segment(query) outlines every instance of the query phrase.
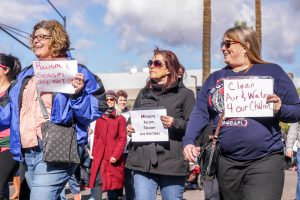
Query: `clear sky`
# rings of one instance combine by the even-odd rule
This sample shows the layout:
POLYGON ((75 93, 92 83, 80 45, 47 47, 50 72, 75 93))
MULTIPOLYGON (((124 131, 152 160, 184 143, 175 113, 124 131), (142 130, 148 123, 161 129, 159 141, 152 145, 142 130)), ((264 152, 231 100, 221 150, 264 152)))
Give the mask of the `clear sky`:
MULTIPOLYGON (((151 58, 153 50, 156 46, 174 51, 183 65, 188 69, 201 69, 202 63, 202 39, 203 1, 195 0, 50 0, 67 19, 67 30, 70 36, 73 57, 90 68, 94 72, 118 72, 125 71, 134 66, 140 69, 146 66, 147 61, 151 58)), ((286 72, 293 72, 300 77, 300 0, 262 0, 262 55, 265 60, 276 63, 282 66, 286 72)), ((212 68, 220 68, 224 66, 223 59, 219 45, 225 30, 233 26, 236 20, 245 20, 249 26, 255 26, 255 0, 233 0, 229 1, 217 0, 212 0, 212 48, 211 54, 212 68)), ((64 22, 46 0, 0 0, 0 23, 14 27, 26 32, 31 33, 33 26, 38 22, 45 19, 55 19, 64 22)), ((29 65, 35 58, 32 52, 25 48, 5 33, 0 30, 0 52, 10 53, 20 58, 23 66, 29 65)), ((29 44, 28 40, 22 39, 25 43, 29 44)))

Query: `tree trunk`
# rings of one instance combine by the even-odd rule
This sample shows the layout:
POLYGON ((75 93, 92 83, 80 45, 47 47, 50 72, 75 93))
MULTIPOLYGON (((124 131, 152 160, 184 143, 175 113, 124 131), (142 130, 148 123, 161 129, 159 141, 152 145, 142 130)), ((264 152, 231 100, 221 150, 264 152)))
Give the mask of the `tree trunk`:
POLYGON ((211 41, 211 0, 204 0, 203 3, 204 3, 203 20, 203 40, 202 59, 202 83, 204 83, 210 73, 211 63, 210 55, 211 41))
POLYGON ((261 50, 262 45, 261 47, 262 43, 261 28, 261 1, 259 0, 255 0, 255 4, 256 18, 256 32, 258 40, 258 42, 261 50))

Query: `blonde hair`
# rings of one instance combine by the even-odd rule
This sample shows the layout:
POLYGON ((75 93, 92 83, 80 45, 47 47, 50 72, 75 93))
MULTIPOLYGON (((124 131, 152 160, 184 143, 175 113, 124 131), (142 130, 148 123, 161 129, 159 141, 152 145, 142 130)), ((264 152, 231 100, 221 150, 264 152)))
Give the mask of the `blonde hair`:
POLYGON ((69 37, 64 27, 56 20, 43 20, 35 25, 31 36, 31 45, 33 48, 33 38, 37 30, 42 28, 50 32, 50 37, 51 35, 50 42, 50 49, 52 57, 61 57, 66 56, 68 50, 70 46, 70 42, 69 37))
POLYGON ((257 39, 256 32, 251 28, 243 26, 238 26, 229 29, 224 33, 224 37, 227 37, 232 40, 235 41, 239 42, 245 49, 246 50, 246 54, 251 64, 259 64, 268 63, 262 59, 261 56, 261 52, 259 44, 257 39))

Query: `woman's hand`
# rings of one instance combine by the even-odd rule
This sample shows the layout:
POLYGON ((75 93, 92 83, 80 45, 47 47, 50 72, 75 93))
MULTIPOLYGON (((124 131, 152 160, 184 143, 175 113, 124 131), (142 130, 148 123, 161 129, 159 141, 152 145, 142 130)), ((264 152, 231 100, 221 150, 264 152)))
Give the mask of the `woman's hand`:
POLYGON ((273 103, 273 107, 274 113, 276 113, 280 110, 282 103, 280 98, 275 94, 270 94, 272 95, 267 96, 267 100, 266 103, 273 103))
POLYGON ((72 85, 75 89, 75 94, 77 94, 81 91, 84 86, 84 78, 85 78, 84 74, 80 73, 79 74, 78 72, 72 80, 72 85))
POLYGON ((200 153, 200 147, 195 147, 194 145, 190 144, 188 144, 188 145, 184 147, 184 151, 183 152, 185 159, 189 161, 190 162, 194 162, 194 163, 196 162, 196 158, 200 153))
POLYGON ((169 116, 166 116, 162 115, 161 118, 162 123, 165 129, 166 128, 171 128, 169 127, 173 126, 174 122, 174 118, 169 116))
POLYGON ((290 158, 292 158, 293 154, 293 150, 290 149, 286 151, 286 156, 290 158))
POLYGON ((135 131, 131 124, 128 124, 126 128, 127 134, 129 136, 133 135, 131 134, 135 132, 135 131))
POLYGON ((115 159, 117 158, 111 157, 110 159, 110 163, 116 163, 117 160, 115 159))

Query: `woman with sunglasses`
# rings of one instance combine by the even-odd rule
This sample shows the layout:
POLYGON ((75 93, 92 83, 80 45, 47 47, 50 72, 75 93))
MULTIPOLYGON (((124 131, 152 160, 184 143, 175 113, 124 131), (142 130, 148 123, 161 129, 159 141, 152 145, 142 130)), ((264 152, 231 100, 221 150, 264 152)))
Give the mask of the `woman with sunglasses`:
MULTIPOLYGON (((14 160, 12 155, 10 151, 10 129, 6 129, 0 132, 0 200, 7 199, 9 198, 5 195, 4 188, 8 182, 15 174, 18 168, 19 164, 18 162, 14 160)), ((21 65, 19 59, 13 56, 0 53, 0 103, 9 113, 9 106, 6 106, 9 104, 8 99, 8 95, 9 89, 12 83, 21 70, 21 65)), ((19 192, 20 188, 15 188, 17 189, 16 193, 17 193, 16 197, 19 198, 19 192)), ((0 122, 4 116, 0 114, 0 122)))
MULTIPOLYGON (((156 48, 153 57, 148 63, 149 71, 149 78, 144 88, 139 93, 134 104, 133 109, 147 109, 160 108, 164 107, 167 111, 167 116, 161 116, 161 122, 166 129, 167 127, 169 134, 169 142, 132 142, 129 147, 128 157, 126 163, 126 168, 133 170, 135 195, 136 200, 156 200, 156 189, 160 186, 161 195, 164 200, 168 200, 183 199, 184 186, 186 177, 189 173, 188 162, 184 160, 182 152, 182 138, 184 135, 190 113, 195 102, 194 93, 183 85, 183 76, 185 72, 184 67, 179 62, 177 56, 171 51, 167 50, 163 50, 156 48)), ((134 134, 134 128, 131 124, 127 124, 127 132, 129 135, 134 134)))
POLYGON ((196 157, 199 153, 200 149, 195 147, 195 140, 212 119, 215 130, 224 108, 223 95, 223 78, 227 77, 244 76, 265 76, 272 77, 274 81, 274 94, 269 95, 265 98, 267 103, 273 103, 274 117, 238 118, 225 118, 221 126, 218 141, 221 152, 219 160, 217 177, 221 193, 225 200, 240 199, 254 200, 281 199, 284 180, 284 161, 282 135, 278 121, 291 122, 296 122, 300 120, 300 101, 295 87, 292 81, 279 65, 262 61, 260 49, 255 31, 251 28, 245 27, 235 27, 227 30, 224 34, 221 44, 221 50, 224 56, 224 62, 228 65, 222 69, 211 74, 205 82, 198 95, 197 102, 190 117, 187 129, 186 134, 183 140, 184 148, 184 154, 187 160, 194 162, 196 157))
MULTIPOLYGON (((117 104, 117 94, 113 91, 110 90, 106 92, 106 97, 108 108, 104 115, 98 119, 97 119, 94 132, 93 153, 92 151, 93 158, 91 170, 90 183, 90 187, 93 188, 95 187, 95 182, 97 174, 100 172, 102 183, 102 191, 107 191, 108 195, 108 200, 118 200, 118 197, 123 194, 119 194, 119 190, 123 188, 124 184, 124 167, 125 165, 123 153, 126 143, 126 119, 121 115, 121 111, 117 104)), ((101 197, 93 197, 97 200, 101 200, 101 197)))
MULTIPOLYGON (((43 144, 41 132, 41 124, 45 121, 39 103, 35 77, 32 65, 27 67, 19 74, 15 83, 11 88, 9 92, 9 108, 6 113, 1 111, 0 116, 6 119, 0 121, 0 130, 4 128, 6 124, 10 124, 11 138, 11 151, 15 160, 22 161, 21 165, 26 169, 25 176, 28 184, 31 190, 30 200, 57 200, 66 184, 77 166, 76 164, 62 164, 50 163, 43 161, 43 144)), ((105 112, 107 107, 104 90, 101 80, 93 74, 84 66, 79 64, 77 73, 71 83, 75 90, 75 94, 70 95, 62 93, 41 92, 40 96, 44 103, 51 121, 62 126, 74 125, 77 133, 77 140, 79 148, 83 145, 87 143, 87 130, 90 123, 98 118, 105 112)), ((70 59, 67 54, 70 44, 69 37, 63 26, 57 20, 46 20, 38 23, 34 26, 31 39, 32 50, 39 61, 53 61, 57 60, 62 61, 70 59)))

